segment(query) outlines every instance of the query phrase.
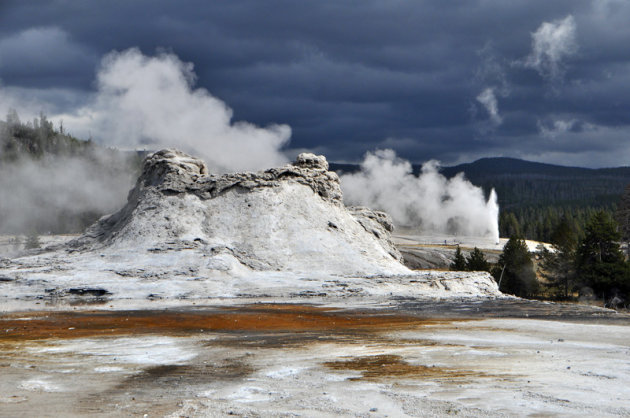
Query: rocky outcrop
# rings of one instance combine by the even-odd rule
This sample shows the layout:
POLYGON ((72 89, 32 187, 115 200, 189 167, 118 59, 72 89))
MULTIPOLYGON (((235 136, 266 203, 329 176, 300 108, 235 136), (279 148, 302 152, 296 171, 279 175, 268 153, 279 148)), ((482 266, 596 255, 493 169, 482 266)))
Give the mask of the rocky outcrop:
POLYGON ((250 172, 234 173, 217 176, 208 174, 206 165, 203 161, 190 156, 177 150, 168 149, 156 152, 147 157, 143 166, 143 171, 134 190, 149 187, 155 187, 165 193, 192 193, 203 199, 211 199, 231 189, 236 188, 251 191, 258 188, 275 187, 283 181, 291 181, 308 186, 317 194, 324 199, 336 204, 341 204, 342 195, 337 174, 328 170, 328 164, 325 157, 307 153, 300 154, 294 163, 280 168, 271 168, 263 172, 255 173, 250 172))
POLYGON ((355 218, 367 232, 371 233, 377 238, 392 257, 401 262, 403 262, 403 258, 400 252, 392 240, 390 233, 393 232, 394 228, 393 220, 390 215, 384 212, 372 210, 366 207, 354 206, 356 207, 348 207, 349 210, 355 218))
POLYGON ((162 150, 148 156, 144 162, 142 173, 128 197, 127 205, 118 212, 100 220, 71 244, 77 249, 116 247, 127 246, 150 251, 165 251, 198 247, 212 260, 208 265, 219 270, 229 270, 234 267, 233 262, 252 270, 305 270, 318 268, 342 274, 395 272, 399 273, 408 271, 400 263, 402 257, 391 241, 392 221, 387 214, 364 208, 345 208, 338 176, 329 170, 325 157, 306 153, 299 155, 294 163, 256 173, 247 172, 222 175, 210 175, 204 162, 176 150, 162 150))

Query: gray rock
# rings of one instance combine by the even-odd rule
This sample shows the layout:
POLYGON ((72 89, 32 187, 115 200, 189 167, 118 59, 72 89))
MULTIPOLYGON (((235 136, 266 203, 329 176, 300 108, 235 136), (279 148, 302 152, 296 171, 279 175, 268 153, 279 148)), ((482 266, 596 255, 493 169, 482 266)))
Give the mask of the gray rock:
POLYGON ((351 213, 366 231, 374 235, 391 256, 400 262, 403 262, 403 256, 393 242, 390 234, 394 229, 393 221, 390 215, 384 212, 372 210, 366 207, 355 206, 348 208, 351 213))

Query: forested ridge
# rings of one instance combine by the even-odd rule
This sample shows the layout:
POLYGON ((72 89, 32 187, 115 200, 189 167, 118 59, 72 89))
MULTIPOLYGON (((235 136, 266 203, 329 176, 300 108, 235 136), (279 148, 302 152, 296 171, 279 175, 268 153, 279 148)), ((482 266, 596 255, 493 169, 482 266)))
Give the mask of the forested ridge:
POLYGON ((532 162, 509 158, 485 158, 472 163, 443 168, 442 173, 448 177, 463 171, 472 183, 482 187, 487 192, 494 188, 498 195, 500 210, 500 236, 510 237, 516 234, 529 239, 551 242, 554 230, 565 217, 581 238, 584 232, 584 226, 595 213, 602 211, 614 216, 623 191, 630 182, 630 167, 595 169, 562 166, 532 162))
POLYGON ((24 157, 39 158, 47 154, 54 155, 70 155, 85 154, 93 145, 91 141, 81 140, 65 133, 62 126, 56 129, 43 113, 37 118, 23 123, 15 111, 9 111, 5 121, 0 120, 0 161, 7 163, 24 157))

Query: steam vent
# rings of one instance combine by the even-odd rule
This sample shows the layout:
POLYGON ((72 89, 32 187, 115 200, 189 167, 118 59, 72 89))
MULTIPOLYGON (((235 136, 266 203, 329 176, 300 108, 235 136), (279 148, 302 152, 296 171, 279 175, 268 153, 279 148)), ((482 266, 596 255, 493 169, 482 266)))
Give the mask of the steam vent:
POLYGON ((294 163, 256 173, 236 173, 217 176, 209 174, 204 162, 177 150, 168 149, 153 153, 145 159, 142 174, 129 194, 127 204, 119 211, 100 220, 71 245, 80 250, 124 249, 145 250, 155 253, 186 249, 198 249, 208 258, 208 269, 235 272, 242 270, 310 272, 314 270, 342 275, 397 274, 410 273, 401 263, 401 256, 389 237, 394 226, 389 215, 361 207, 349 208, 343 205, 338 176, 329 170, 325 157, 306 153, 300 154, 294 163))

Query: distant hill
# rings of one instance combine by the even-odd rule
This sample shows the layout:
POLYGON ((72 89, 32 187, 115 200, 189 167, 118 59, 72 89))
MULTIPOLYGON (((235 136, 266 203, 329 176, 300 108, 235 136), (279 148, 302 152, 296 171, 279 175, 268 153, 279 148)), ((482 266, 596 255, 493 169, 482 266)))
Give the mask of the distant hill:
POLYGON ((498 157, 500 158, 483 158, 471 163, 467 163, 449 167, 443 167, 442 172, 449 177, 463 171, 471 178, 479 176, 498 175, 517 175, 530 174, 540 176, 556 176, 565 177, 570 176, 591 175, 594 170, 586 168, 576 167, 570 167, 529 161, 512 158, 498 157))

